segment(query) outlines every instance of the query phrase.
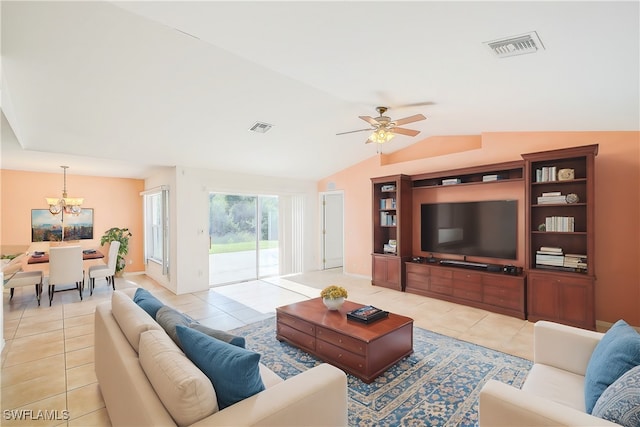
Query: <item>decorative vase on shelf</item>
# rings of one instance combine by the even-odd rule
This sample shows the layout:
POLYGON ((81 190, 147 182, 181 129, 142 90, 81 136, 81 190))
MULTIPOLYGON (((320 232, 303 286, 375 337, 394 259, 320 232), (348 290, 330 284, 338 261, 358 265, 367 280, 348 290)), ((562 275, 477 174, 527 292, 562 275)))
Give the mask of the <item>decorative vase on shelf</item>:
POLYGON ((339 310, 340 308, 344 302, 344 298, 342 297, 338 297, 340 298, 323 298, 323 302, 326 307, 330 310, 339 310))

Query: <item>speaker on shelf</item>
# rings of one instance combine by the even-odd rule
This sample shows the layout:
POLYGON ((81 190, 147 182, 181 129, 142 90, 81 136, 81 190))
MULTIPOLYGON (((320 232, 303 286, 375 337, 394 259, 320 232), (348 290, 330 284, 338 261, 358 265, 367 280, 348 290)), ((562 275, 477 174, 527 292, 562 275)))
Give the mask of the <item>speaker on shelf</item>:
POLYGON ((489 264, 487 267, 487 271, 492 272, 498 272, 503 271, 503 267, 499 265, 493 264, 489 264))
POLYGON ((503 267, 502 271, 506 274, 514 275, 518 275, 522 273, 522 269, 521 267, 517 267, 513 265, 507 265, 503 267))

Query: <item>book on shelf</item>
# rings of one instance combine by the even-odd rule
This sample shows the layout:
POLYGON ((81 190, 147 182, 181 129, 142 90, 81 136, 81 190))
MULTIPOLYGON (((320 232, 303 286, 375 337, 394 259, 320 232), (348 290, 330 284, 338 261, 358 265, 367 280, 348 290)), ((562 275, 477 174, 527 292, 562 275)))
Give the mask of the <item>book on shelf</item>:
POLYGON ((450 179, 443 179, 442 181, 442 185, 453 185, 462 183, 460 178, 452 178, 450 179))
POLYGON ((348 319, 364 323, 369 323, 388 317, 389 312, 382 310, 370 305, 368 305, 351 311, 346 314, 348 319))
POLYGON ((380 209, 395 209, 396 207, 396 202, 395 198, 382 198, 384 199, 380 199, 380 209))
POLYGON ((574 232, 574 217, 554 216, 550 217, 545 217, 545 230, 548 232, 574 232))
POLYGON ((498 174, 491 174, 487 175, 483 175, 482 180, 484 182, 488 182, 495 181, 503 179, 504 178, 500 175, 498 174))
POLYGON ((557 169, 555 166, 547 167, 536 169, 536 182, 542 182, 557 181, 557 169))
POLYGON ((554 191, 552 192, 544 192, 540 195, 544 197, 551 196, 560 196, 562 195, 560 191, 554 191))
POLYGON ((380 225, 383 226, 395 226, 396 224, 396 215, 388 212, 380 212, 380 225))
POLYGON ((562 195, 544 196, 545 195, 537 197, 537 203, 540 204, 567 204, 567 200, 565 195, 562 195))
POLYGON ((562 248, 558 247, 542 246, 541 246, 539 250, 541 251, 548 252, 561 253, 563 252, 562 248))

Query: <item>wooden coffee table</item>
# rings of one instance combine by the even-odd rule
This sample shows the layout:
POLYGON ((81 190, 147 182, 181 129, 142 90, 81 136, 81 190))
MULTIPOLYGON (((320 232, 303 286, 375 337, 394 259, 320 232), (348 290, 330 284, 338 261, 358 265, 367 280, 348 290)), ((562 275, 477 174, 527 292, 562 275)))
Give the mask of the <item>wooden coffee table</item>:
POLYGON ((277 332, 276 338, 281 341, 285 341, 369 383, 401 359, 413 352, 413 319, 400 315, 389 313, 388 317, 369 324, 347 320, 346 313, 364 305, 346 300, 340 310, 334 311, 329 310, 324 306, 321 297, 305 301, 276 308, 277 332))

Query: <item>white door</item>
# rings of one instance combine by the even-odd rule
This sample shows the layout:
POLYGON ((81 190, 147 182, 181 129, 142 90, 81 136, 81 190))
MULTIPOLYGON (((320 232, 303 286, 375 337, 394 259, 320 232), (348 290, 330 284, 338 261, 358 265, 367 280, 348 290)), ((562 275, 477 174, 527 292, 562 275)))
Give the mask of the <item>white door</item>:
POLYGON ((322 195, 322 222, 323 228, 322 232, 323 252, 323 269, 335 268, 343 266, 343 193, 327 193, 322 195))

